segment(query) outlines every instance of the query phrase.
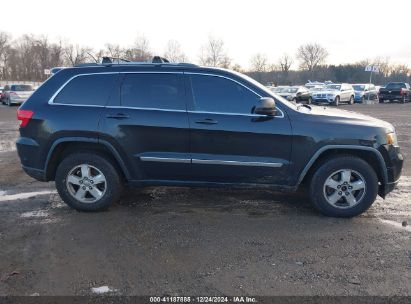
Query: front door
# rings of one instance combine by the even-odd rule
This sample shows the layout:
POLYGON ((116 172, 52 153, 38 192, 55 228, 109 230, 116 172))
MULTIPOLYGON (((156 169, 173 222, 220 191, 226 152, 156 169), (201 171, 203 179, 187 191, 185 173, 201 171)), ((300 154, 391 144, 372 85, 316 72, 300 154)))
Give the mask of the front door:
POLYGON ((247 84, 224 76, 189 73, 189 84, 192 103, 189 112, 190 132, 190 149, 192 160, 193 179, 206 182, 237 183, 282 184, 286 179, 289 168, 289 163, 291 148, 291 127, 286 113, 279 111, 277 116, 273 117, 253 114, 254 108, 260 101, 260 96, 251 89, 247 84))

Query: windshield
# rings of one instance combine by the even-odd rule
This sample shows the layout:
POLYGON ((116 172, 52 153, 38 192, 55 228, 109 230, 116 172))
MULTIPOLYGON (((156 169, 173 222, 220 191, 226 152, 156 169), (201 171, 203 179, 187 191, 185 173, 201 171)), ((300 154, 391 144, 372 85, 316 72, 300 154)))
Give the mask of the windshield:
POLYGON ((11 91, 32 91, 34 90, 32 86, 30 85, 12 85, 11 87, 11 91))
POLYGON ((338 85, 332 84, 334 85, 328 85, 327 84, 326 89, 333 90, 340 90, 341 86, 342 85, 338 85))
POLYGON ((357 91, 364 91, 365 89, 365 85, 353 85, 354 90, 357 91))
POLYGON ((284 88, 279 92, 282 93, 296 93, 298 90, 298 88, 284 88))
POLYGON ((390 83, 384 88, 389 89, 397 89, 406 88, 406 87, 405 83, 390 83))

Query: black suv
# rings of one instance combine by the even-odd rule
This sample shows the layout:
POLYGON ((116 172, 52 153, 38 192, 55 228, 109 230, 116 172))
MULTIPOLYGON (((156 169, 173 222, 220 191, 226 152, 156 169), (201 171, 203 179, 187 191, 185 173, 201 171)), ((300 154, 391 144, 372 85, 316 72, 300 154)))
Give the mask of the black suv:
POLYGON ((124 63, 114 64, 109 62, 102 64, 91 64, 63 69, 47 80, 18 110, 18 118, 21 122, 17 148, 24 170, 31 176, 42 181, 55 181, 59 194, 68 205, 78 210, 93 211, 105 209, 119 198, 123 185, 139 186, 154 185, 188 186, 261 187, 284 191, 296 191, 301 184, 306 184, 313 204, 323 213, 330 216, 351 217, 364 212, 376 199, 377 194, 383 197, 393 190, 400 176, 403 160, 397 141, 394 127, 389 123, 356 113, 321 107, 295 104, 280 97, 245 75, 222 69, 201 67, 191 64, 149 63, 124 63))

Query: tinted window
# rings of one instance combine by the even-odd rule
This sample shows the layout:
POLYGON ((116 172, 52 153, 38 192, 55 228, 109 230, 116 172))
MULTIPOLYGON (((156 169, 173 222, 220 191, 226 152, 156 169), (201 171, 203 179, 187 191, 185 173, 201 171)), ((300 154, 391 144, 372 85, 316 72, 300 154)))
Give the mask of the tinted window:
POLYGON ((32 86, 30 85, 12 85, 11 87, 11 91, 32 91, 34 90, 32 86))
POLYGON ((406 84, 404 83, 389 83, 388 85, 387 83, 386 89, 397 89, 406 88, 406 84))
POLYGON ((186 110, 185 99, 185 93, 182 75, 177 74, 159 73, 145 74, 137 73, 135 74, 126 74, 121 89, 121 104, 124 106, 150 108, 171 109, 186 110))
POLYGON ((118 74, 95 74, 93 75, 87 75, 79 76, 71 80, 54 99, 54 103, 86 105, 105 105, 109 98, 116 80, 118 74))
POLYGON ((225 78, 213 76, 196 75, 192 75, 191 80, 196 110, 210 112, 225 112, 230 113, 251 114, 254 107, 259 101, 259 96, 258 96, 243 86, 235 82, 225 78))

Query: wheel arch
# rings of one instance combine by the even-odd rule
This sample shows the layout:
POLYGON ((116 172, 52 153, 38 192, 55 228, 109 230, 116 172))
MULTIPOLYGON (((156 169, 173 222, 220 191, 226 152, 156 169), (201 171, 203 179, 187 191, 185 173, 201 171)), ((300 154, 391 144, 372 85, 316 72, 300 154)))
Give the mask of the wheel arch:
POLYGON ((325 160, 334 156, 349 155, 358 157, 362 159, 368 163, 375 171, 378 177, 378 180, 380 184, 380 188, 384 186, 388 182, 387 170, 385 162, 382 155, 377 149, 370 147, 350 145, 332 145, 328 146, 325 146, 318 150, 311 158, 300 174, 297 183, 296 188, 310 180, 311 177, 315 171, 321 164, 325 160))
POLYGON ((111 159, 126 180, 130 180, 130 174, 123 160, 118 152, 109 142, 95 138, 81 137, 63 137, 65 138, 60 138, 54 141, 49 150, 45 164, 45 172, 46 180, 49 181, 54 180, 56 171, 58 165, 65 156, 76 151, 91 151, 103 154, 111 159))

